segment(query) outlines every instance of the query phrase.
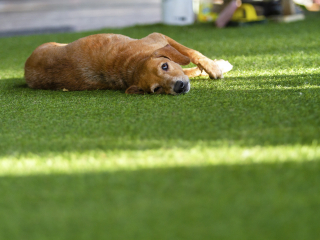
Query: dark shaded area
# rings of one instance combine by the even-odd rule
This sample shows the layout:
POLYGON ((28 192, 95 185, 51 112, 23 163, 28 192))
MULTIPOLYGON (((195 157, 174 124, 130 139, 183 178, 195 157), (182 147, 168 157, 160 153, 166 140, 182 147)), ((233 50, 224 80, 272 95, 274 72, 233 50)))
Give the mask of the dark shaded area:
POLYGON ((134 171, 124 171, 109 173, 93 173, 66 175, 49 175, 16 177, 0 177, 0 239, 46 240, 67 239, 139 239, 190 239, 267 240, 271 239, 278 240, 288 239, 295 240, 316 239, 320 233, 318 225, 320 219, 319 196, 320 168, 319 162, 305 162, 301 163, 291 163, 213 166, 185 168, 149 169, 134 171))

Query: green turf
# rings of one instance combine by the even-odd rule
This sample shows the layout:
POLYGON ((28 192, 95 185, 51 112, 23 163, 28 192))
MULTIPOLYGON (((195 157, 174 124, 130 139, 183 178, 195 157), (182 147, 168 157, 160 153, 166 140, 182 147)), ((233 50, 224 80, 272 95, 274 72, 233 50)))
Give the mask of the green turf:
POLYGON ((141 38, 153 32, 161 32, 187 46, 198 50, 210 58, 227 59, 234 65, 234 69, 225 75, 224 80, 212 80, 201 78, 191 80, 191 91, 187 94, 178 96, 154 95, 130 96, 121 91, 95 91, 73 92, 34 90, 27 88, 23 78, 23 68, 25 60, 37 46, 45 42, 69 42, 96 32, 0 38, 0 239, 46 240, 117 239, 202 239, 252 240, 260 239, 317 239, 320 235, 320 115, 320 14, 312 14, 304 21, 285 24, 272 23, 241 28, 216 29, 208 24, 183 27, 152 25, 100 31, 119 33, 135 38, 141 38))

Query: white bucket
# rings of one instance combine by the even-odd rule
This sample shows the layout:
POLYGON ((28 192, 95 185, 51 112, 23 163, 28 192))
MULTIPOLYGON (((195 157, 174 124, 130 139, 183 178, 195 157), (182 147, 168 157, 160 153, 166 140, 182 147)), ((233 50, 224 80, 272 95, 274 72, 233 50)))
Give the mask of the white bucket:
POLYGON ((195 18, 193 10, 192 0, 162 0, 162 15, 163 23, 171 25, 189 25, 194 23, 194 18, 195 18))

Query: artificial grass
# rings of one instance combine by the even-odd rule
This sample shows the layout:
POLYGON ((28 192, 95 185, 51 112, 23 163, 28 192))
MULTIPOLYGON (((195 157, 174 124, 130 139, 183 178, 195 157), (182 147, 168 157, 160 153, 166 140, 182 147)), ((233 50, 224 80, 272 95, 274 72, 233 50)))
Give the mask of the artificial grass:
POLYGON ((236 239, 316 239, 320 233, 317 224, 320 219, 319 193, 320 127, 320 34, 317 30, 320 23, 319 14, 309 15, 305 21, 286 24, 271 23, 243 28, 216 29, 207 24, 182 27, 156 25, 104 30, 99 32, 119 33, 135 38, 140 38, 156 31, 167 35, 187 46, 198 50, 210 58, 222 58, 228 60, 234 65, 234 69, 225 75, 225 79, 217 81, 201 78, 191 80, 191 90, 188 94, 177 96, 153 95, 129 96, 120 91, 94 91, 72 92, 33 90, 26 87, 23 78, 23 66, 26 59, 37 46, 48 41, 70 42, 95 32, 4 38, 0 40, 0 239, 236 239))

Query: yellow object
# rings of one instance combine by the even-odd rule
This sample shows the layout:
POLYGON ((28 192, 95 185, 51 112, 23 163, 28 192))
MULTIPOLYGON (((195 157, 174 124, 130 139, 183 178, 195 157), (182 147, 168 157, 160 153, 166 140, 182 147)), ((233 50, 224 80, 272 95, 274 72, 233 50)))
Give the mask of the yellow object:
POLYGON ((264 20, 266 18, 263 16, 257 16, 255 9, 251 4, 244 3, 239 7, 238 7, 236 11, 234 13, 231 19, 231 21, 244 22, 248 22, 264 20))
POLYGON ((207 2, 200 2, 199 9, 198 20, 201 22, 210 22, 215 21, 218 16, 217 14, 212 12, 212 5, 211 1, 207 2))

